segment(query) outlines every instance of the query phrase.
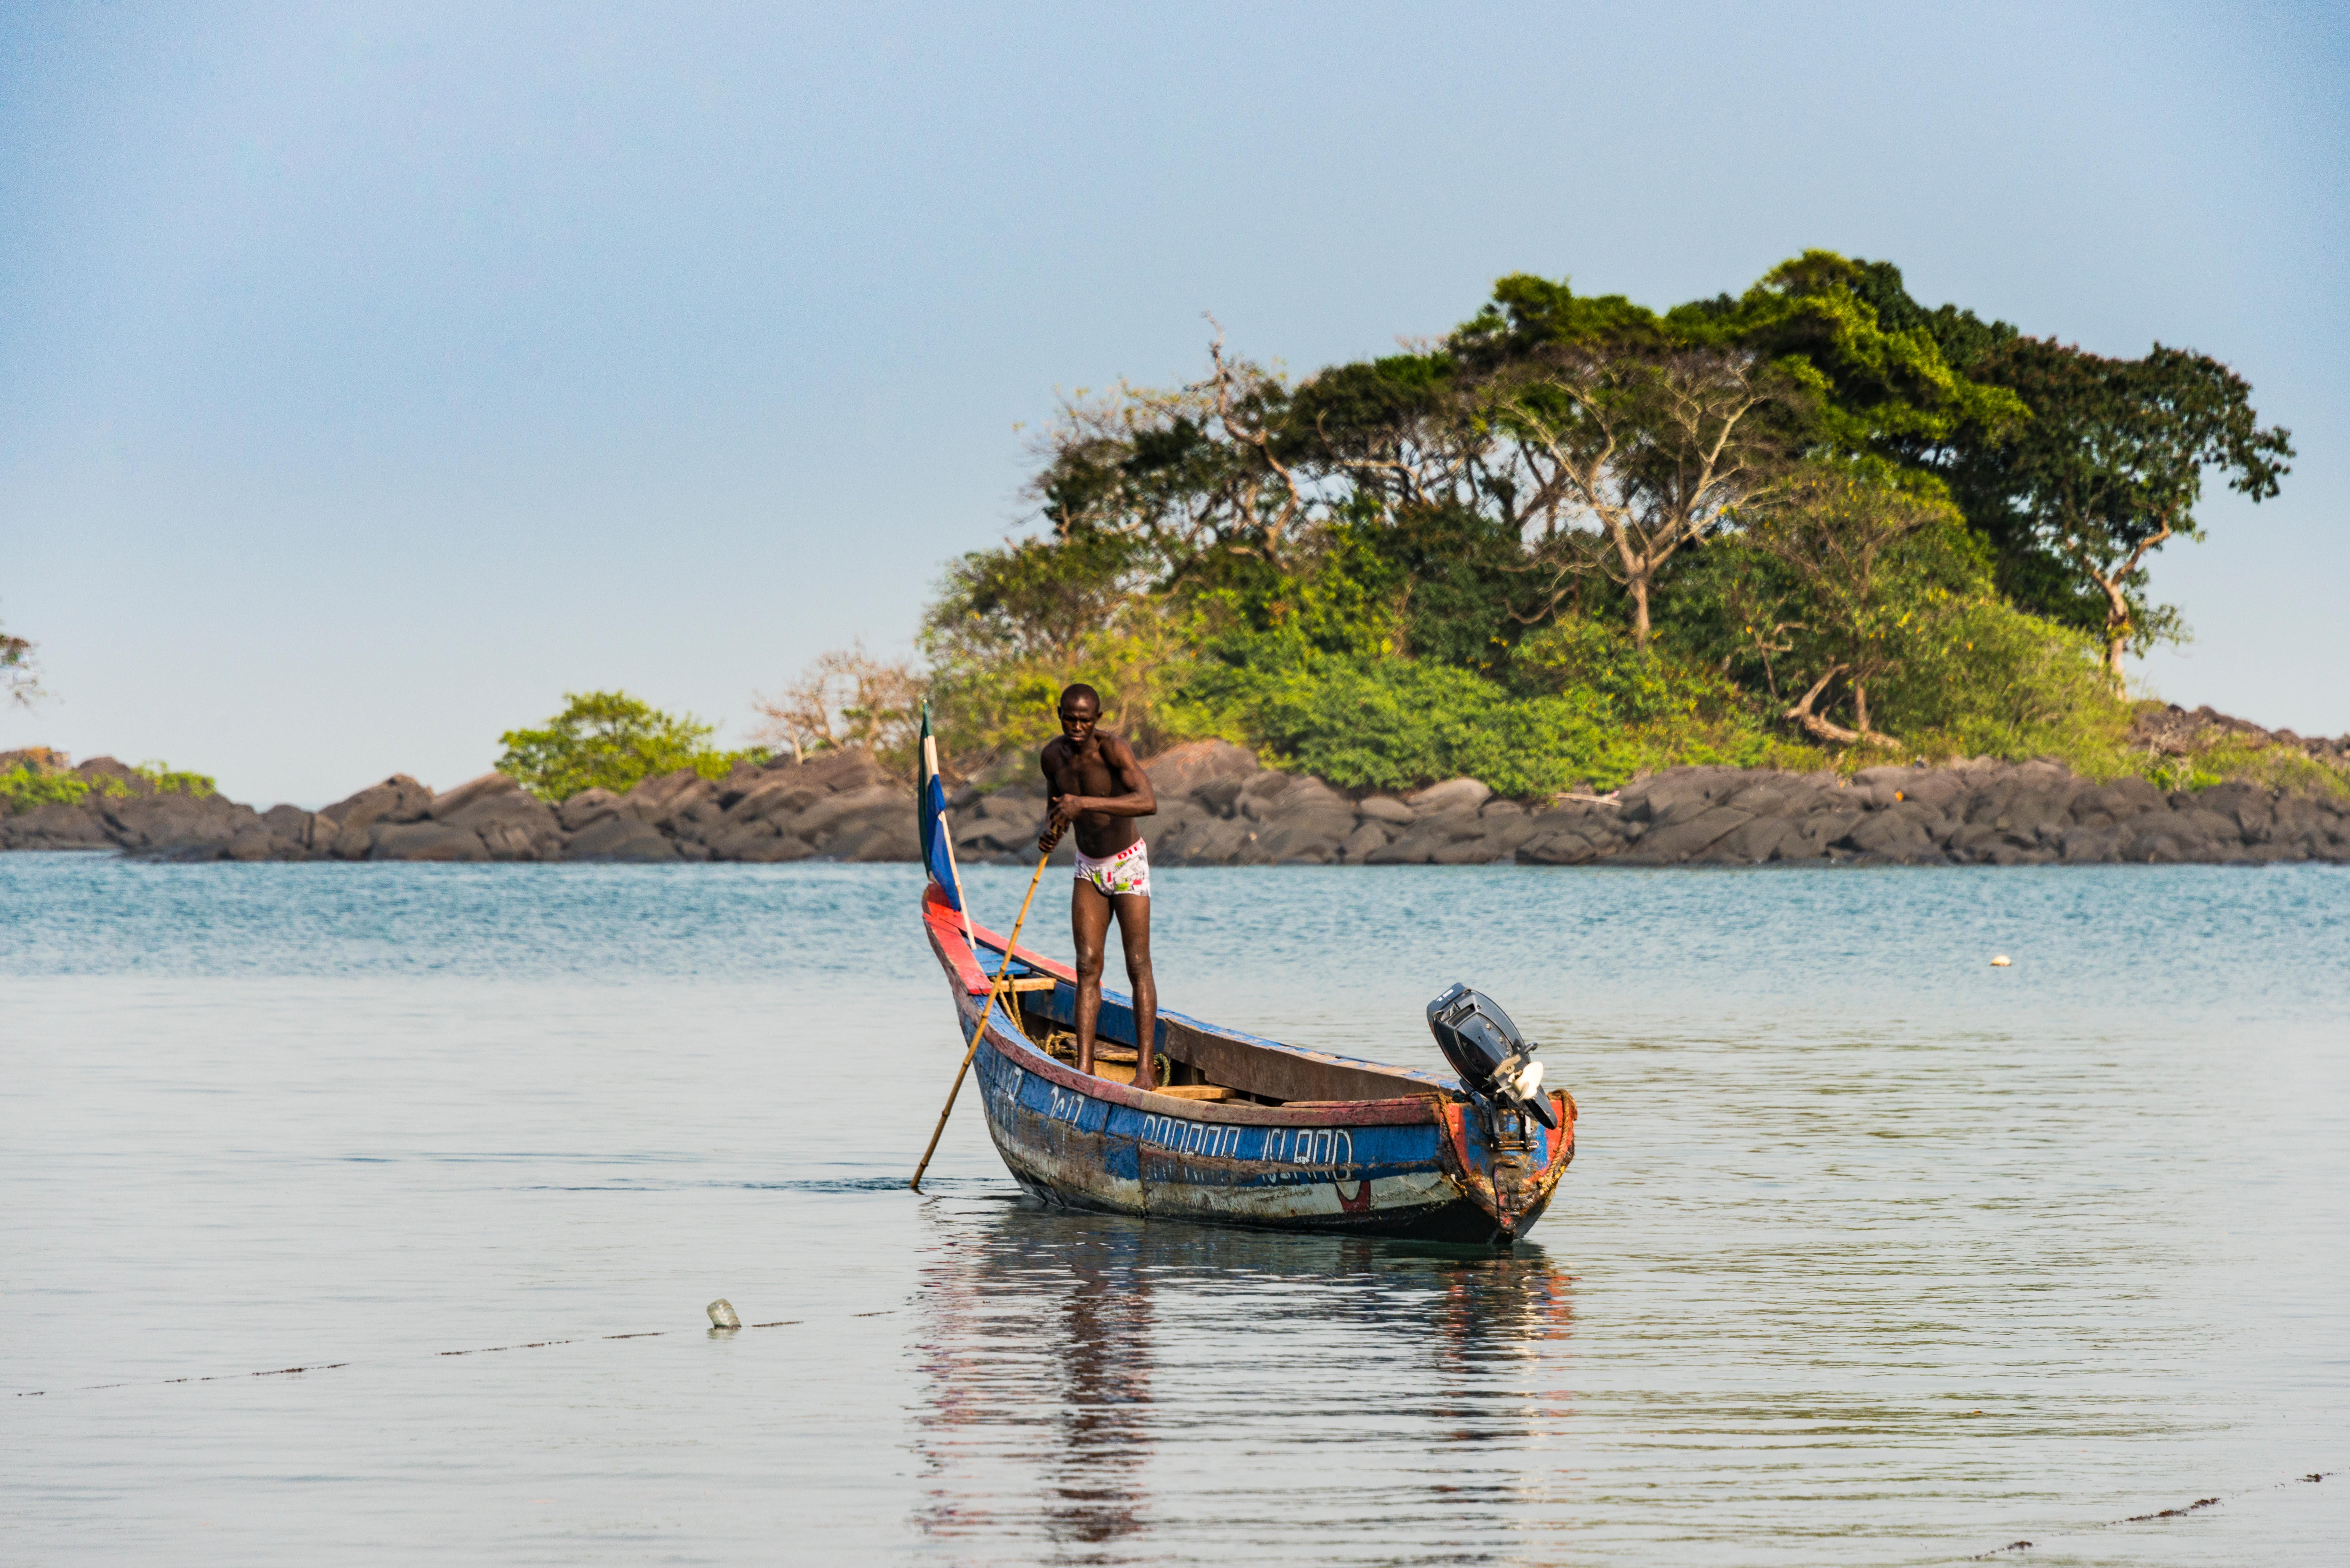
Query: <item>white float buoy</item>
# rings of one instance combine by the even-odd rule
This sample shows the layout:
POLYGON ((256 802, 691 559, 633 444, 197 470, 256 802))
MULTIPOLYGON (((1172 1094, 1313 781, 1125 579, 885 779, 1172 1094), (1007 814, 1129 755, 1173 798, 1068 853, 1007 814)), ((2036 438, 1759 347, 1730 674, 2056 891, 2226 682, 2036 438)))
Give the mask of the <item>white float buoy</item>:
POLYGON ((2007 955, 2002 954, 1993 957, 1991 961, 1991 967, 2011 967, 2011 960, 2007 955))
POLYGON ((738 1329, 741 1325, 739 1318, 728 1300, 721 1298, 709 1303, 706 1309, 713 1327, 723 1329, 738 1329))

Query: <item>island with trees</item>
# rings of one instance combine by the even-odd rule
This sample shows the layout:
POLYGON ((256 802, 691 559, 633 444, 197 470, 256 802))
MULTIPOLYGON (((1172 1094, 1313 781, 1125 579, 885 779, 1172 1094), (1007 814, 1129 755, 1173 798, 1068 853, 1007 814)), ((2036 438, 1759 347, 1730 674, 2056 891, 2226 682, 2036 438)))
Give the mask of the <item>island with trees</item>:
MULTIPOLYGON (((920 705, 935 710, 966 855, 1015 857, 1043 807, 1030 774, 1062 684, 1088 680, 1159 779, 1153 852, 1170 862, 2069 860, 2340 858, 2350 748, 2132 695, 2125 658, 2189 632, 2180 608, 2150 597, 2148 560, 2202 535, 2210 493, 2271 499, 2289 474, 2290 432, 2261 422, 2246 381, 2213 357, 2161 344, 2122 360, 1910 296, 1896 266, 1811 251, 1743 289, 1660 309, 1513 274, 1451 334, 1293 379, 1211 340, 1197 382, 1072 397, 1038 441, 1028 495, 1039 530, 951 562, 919 630, 920 663, 837 649, 759 708, 766 727, 741 752, 621 693, 583 693, 542 727, 506 733, 498 773, 442 797, 401 778, 264 834, 244 823, 206 852, 252 857, 783 859, 911 857, 906 784, 920 705)), ((56 799, 59 767, 0 762, 0 843, 23 847, 74 832, 156 854, 164 841, 76 821, 141 793, 116 763, 85 805, 56 799)), ((8 640, 21 695, 30 645, 8 640)))

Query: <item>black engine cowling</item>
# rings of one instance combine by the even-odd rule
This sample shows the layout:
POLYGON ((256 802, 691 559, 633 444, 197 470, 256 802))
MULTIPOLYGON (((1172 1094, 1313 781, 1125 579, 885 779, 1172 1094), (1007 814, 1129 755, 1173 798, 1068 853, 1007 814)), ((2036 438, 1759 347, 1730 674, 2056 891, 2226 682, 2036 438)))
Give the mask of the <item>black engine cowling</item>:
POLYGON ((1545 1127, 1555 1128, 1558 1123, 1548 1096, 1539 1091, 1540 1066, 1532 1061, 1535 1047, 1526 1043, 1512 1019, 1492 999, 1457 982, 1427 1005, 1428 1022, 1440 1049, 1461 1076, 1465 1089, 1480 1099, 1503 1101, 1533 1116, 1545 1127))

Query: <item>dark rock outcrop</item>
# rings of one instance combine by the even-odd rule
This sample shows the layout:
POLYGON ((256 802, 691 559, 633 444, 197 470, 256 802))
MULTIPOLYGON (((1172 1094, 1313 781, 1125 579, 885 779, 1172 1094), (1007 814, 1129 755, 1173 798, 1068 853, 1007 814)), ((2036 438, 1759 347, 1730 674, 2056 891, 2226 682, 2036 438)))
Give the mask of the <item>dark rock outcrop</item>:
MULTIPOLYGON (((1526 865, 1647 867, 1820 862, 1989 865, 2350 860, 2350 798, 2282 795, 2245 783, 2167 794, 2142 778, 2097 784, 2053 763, 1970 763, 1950 768, 1880 767, 1848 777, 1705 767, 1673 769, 1602 797, 1567 797, 1536 806, 1498 798, 1474 779, 1448 780, 1406 795, 1350 799, 1320 781, 1263 769, 1241 747, 1202 742, 1149 762, 1159 810, 1141 826, 1159 865, 1344 864, 1452 865, 1513 860, 1526 865)), ((1021 784, 989 794, 969 789, 951 801, 958 857, 968 862, 1027 862, 1045 812, 1042 784, 1021 784)))
POLYGON ((672 861, 681 858, 673 841, 650 824, 632 815, 618 815, 603 817, 571 841, 565 857, 581 860, 633 863, 672 861))
POLYGON ((564 837, 554 809, 522 789, 518 783, 507 775, 492 772, 432 800, 428 820, 457 833, 471 835, 483 845, 484 857, 494 860, 535 860, 554 857, 563 846, 564 837))
POLYGON ((2221 745, 2235 745, 2256 751, 2279 748, 2336 763, 2350 762, 2350 733, 2337 738, 2303 738, 2289 729, 2270 731, 2250 722, 2218 712, 2207 705, 2189 711, 2174 704, 2163 706, 2150 704, 2139 710, 2126 738, 2126 744, 2160 755, 2188 756, 2221 745))
POLYGON ((76 805, 47 804, 0 820, 0 846, 14 849, 75 849, 116 847, 119 843, 102 815, 76 805))
POLYGON ((862 752, 839 753, 803 763, 742 764, 719 781, 684 770, 646 780, 625 794, 589 789, 554 808, 527 793, 511 777, 493 772, 439 794, 413 777, 397 774, 315 814, 282 804, 263 814, 219 796, 160 790, 143 775, 107 757, 65 770, 63 758, 39 752, 12 754, 11 760, 46 771, 68 771, 88 789, 82 800, 0 816, 0 849, 115 849, 147 857, 193 860, 611 861, 631 863, 727 860, 768 863, 816 857, 858 861, 913 861, 920 852, 910 791, 862 752))
POLYGON ((377 829, 418 822, 428 813, 433 795, 430 788, 409 775, 396 774, 380 784, 362 790, 317 814, 322 820, 318 835, 325 852, 344 859, 368 859, 383 836, 377 829))
POLYGON ((1611 799, 1561 806, 1545 815, 1556 829, 1516 852, 1523 863, 1575 864, 1601 859, 1622 865, 1745 864, 1815 859, 1903 864, 2214 863, 2350 858, 2350 801, 2338 796, 2289 796, 2240 782, 2167 795, 2142 779, 2096 784, 2052 763, 1976 763, 1944 769, 1877 767, 1844 780, 1831 774, 1768 774, 1729 769, 1681 769, 1626 787, 1611 799))
MULTIPOLYGON (((1965 865, 2350 861, 2350 797, 2282 794, 2242 781, 2168 794, 2142 777, 2095 784, 2051 763, 1870 768, 1852 776, 1680 767, 1601 796, 1572 795, 1536 805, 1498 798, 1475 779, 1446 780, 1405 795, 1349 796, 1319 779, 1263 767, 1248 750, 1219 741, 1181 746, 1147 763, 1159 807, 1141 826, 1159 865, 1336 865, 1745 866, 1833 862, 1965 865)), ((143 775, 103 757, 72 770, 92 787, 79 805, 49 804, 0 818, 0 849, 107 849, 171 859, 670 862, 913 861, 920 852, 911 791, 863 752, 843 751, 802 763, 743 763, 715 781, 686 770, 645 780, 625 794, 589 789, 552 808, 494 772, 438 794, 409 775, 394 775, 316 814, 282 805, 264 813, 224 800, 160 790, 143 775)), ((988 791, 968 786, 949 802, 955 852, 963 863, 1031 863, 1046 809, 1041 779, 988 791)), ((2170 711, 2162 734, 2211 734, 2203 716, 2170 711)), ((2317 744, 2260 731, 2318 756, 2317 744)))

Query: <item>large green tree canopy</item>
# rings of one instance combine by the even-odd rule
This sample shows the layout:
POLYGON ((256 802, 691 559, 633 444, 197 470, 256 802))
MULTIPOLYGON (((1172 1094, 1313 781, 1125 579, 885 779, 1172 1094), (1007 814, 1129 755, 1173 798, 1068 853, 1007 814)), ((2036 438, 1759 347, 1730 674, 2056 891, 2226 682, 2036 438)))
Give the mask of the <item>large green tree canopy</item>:
MULTIPOLYGON (((1531 701, 1565 696, 1555 650, 1617 638, 1674 700, 1639 712, 1749 712, 1816 741, 1891 742, 1884 725, 1950 729, 1965 700, 1938 687, 2017 687, 1981 661, 1994 655, 2074 695, 2078 632, 2096 637, 2116 687, 2122 648, 2177 630, 2177 613, 2145 601, 2145 560, 2169 539, 2201 535, 2195 508, 2206 470, 2255 500, 2274 493, 2291 450, 2285 431, 2260 426, 2244 381, 2213 358, 2158 345, 2142 359, 2103 359, 1954 305, 1920 305, 1895 265, 1813 251, 1775 266, 1743 291, 1659 308, 1523 273, 1500 278, 1479 311, 1445 337, 1290 379, 1213 344, 1204 379, 1172 389, 1128 387, 1070 405, 1044 440, 1032 493, 1047 535, 964 558, 931 616, 925 642, 950 704, 1105 670, 1141 730, 1166 739, 1209 727, 1296 750, 1299 715, 1336 723, 1328 691, 1367 692, 1402 659, 1456 669, 1531 701)), ((1028 699, 1003 696, 976 727, 1009 742, 1028 699)), ((1419 681, 1418 701, 1453 688, 1419 681)))

